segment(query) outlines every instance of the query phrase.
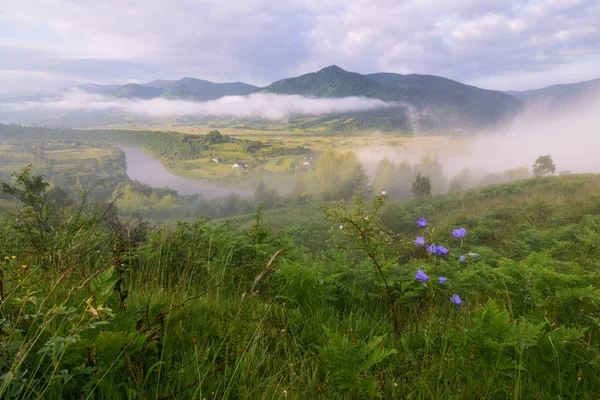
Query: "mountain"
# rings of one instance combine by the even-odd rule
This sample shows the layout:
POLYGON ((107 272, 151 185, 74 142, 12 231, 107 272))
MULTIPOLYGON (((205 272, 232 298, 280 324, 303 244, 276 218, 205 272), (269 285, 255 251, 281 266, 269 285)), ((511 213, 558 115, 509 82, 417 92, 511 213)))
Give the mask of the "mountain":
POLYGON ((305 74, 298 77, 283 79, 275 82, 264 88, 260 89, 261 92, 281 94, 298 95, 313 97, 328 98, 337 98, 353 96, 360 96, 385 100, 393 100, 393 94, 387 89, 371 79, 357 73, 348 72, 335 65, 332 65, 317 72, 305 74))
POLYGON ((600 79, 586 81, 570 84, 558 84, 534 90, 522 91, 512 91, 507 93, 527 103, 536 105, 546 108, 558 108, 567 105, 578 106, 583 102, 600 101, 600 79))
MULTIPOLYGON (((348 72, 334 65, 316 72, 278 81, 260 90, 263 92, 314 97, 330 97, 337 98, 351 96, 359 96, 383 100, 394 105, 388 109, 358 113, 357 118, 376 129, 378 125, 374 119, 382 120, 382 129, 387 130, 389 121, 410 121, 410 126, 395 127, 408 130, 467 130, 482 129, 498 124, 515 115, 521 107, 521 101, 509 95, 498 91, 481 89, 444 78, 427 75, 405 75, 390 73, 379 73, 364 75, 348 72), (406 117, 398 118, 400 112, 406 113, 406 117)), ((344 119, 352 118, 347 114, 343 114, 344 119)), ((356 119, 352 119, 351 123, 356 123, 356 119)))
MULTIPOLYGON (((131 83, 124 85, 107 85, 87 84, 74 87, 79 90, 98 95, 135 99, 149 99, 158 98, 204 102, 227 96, 266 93, 322 98, 364 97, 383 101, 388 105, 371 110, 297 116, 291 116, 287 122, 289 128, 336 132, 363 131, 446 133, 479 133, 502 125, 533 103, 543 112, 579 106, 593 99, 600 101, 600 79, 568 85, 556 85, 541 89, 519 92, 504 92, 482 89, 438 76, 413 74, 380 73, 362 74, 347 71, 334 64, 315 72, 280 80, 262 88, 240 82, 218 83, 188 77, 178 80, 156 80, 146 83, 131 83)), ((43 124, 50 119, 54 124, 71 125, 73 119, 80 125, 108 124, 113 119, 117 124, 143 120, 151 123, 159 120, 137 115, 130 115, 116 106, 108 111, 94 110, 84 113, 48 108, 44 114, 29 107, 19 108, 17 103, 60 101, 73 87, 59 90, 0 94, 0 120, 43 124)), ((213 116, 211 120, 220 120, 219 124, 230 124, 259 129, 265 123, 259 118, 247 118, 240 122, 230 118, 213 116)), ((172 117, 171 122, 199 123, 207 120, 206 116, 193 116, 172 117)))
POLYGON ((120 85, 111 85, 89 84, 82 84, 84 85, 79 85, 74 88, 94 94, 111 95, 122 86, 120 85))
POLYGON ((488 90, 480 88, 437 76, 412 74, 408 75, 389 73, 375 73, 366 76, 383 86, 394 89, 398 99, 424 111, 430 121, 435 124, 444 124, 461 129, 478 129, 498 124, 515 115, 521 108, 521 102, 513 97, 500 91, 488 90))
POLYGON ((175 99, 184 99, 198 101, 205 101, 214 100, 224 96, 245 95, 255 92, 258 88, 252 85, 239 82, 227 83, 215 83, 208 81, 192 78, 184 78, 164 87, 163 97, 175 99))
POLYGON ((118 97, 128 98, 149 99, 159 97, 163 94, 163 89, 155 87, 142 84, 126 84, 116 90, 113 94, 118 97))
POLYGON ((187 77, 176 81, 157 80, 144 84, 127 84, 115 90, 114 94, 119 97, 130 98, 149 99, 159 97, 170 99, 198 101, 205 101, 214 100, 226 96, 250 94, 258 89, 256 86, 238 82, 230 83, 216 83, 199 79, 187 77))

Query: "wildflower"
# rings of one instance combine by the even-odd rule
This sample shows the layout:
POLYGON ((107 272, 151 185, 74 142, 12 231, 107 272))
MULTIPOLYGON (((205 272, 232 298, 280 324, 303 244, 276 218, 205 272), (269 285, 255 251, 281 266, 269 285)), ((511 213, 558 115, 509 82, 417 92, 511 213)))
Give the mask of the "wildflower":
POLYGON ((445 277, 440 276, 439 278, 438 276, 439 283, 442 284, 446 283, 448 279, 449 278, 445 277))
POLYGON ((288 395, 288 394, 287 390, 284 390, 283 393, 284 397, 287 397, 288 395))
POLYGON ((461 239, 467 236, 466 228, 462 227, 458 229, 453 229, 452 236, 453 234, 453 237, 461 239))
POLYGON ((471 252, 469 252, 468 255, 475 258, 475 257, 479 257, 479 254, 471 252))
POLYGON ((6 260, 9 260, 9 257, 8 256, 4 256, 5 261, 6 260))
POLYGON ((15 255, 12 255, 11 257, 13 260, 17 258, 15 255))
POLYGON ((450 299, 450 301, 456 305, 460 305, 462 304, 462 300, 460 298, 458 294, 454 294, 450 299))
POLYGON ((21 268, 24 270, 28 269, 27 268, 27 265, 23 264, 22 266, 21 264, 21 268))
POLYGON ((443 246, 437 246, 436 250, 436 254, 442 256, 444 256, 449 254, 449 250, 443 246))
POLYGON ((431 254, 436 254, 437 252, 437 246, 434 244, 430 244, 432 245, 426 245, 427 252, 431 254))
POLYGON ((416 279, 422 281, 428 281, 429 279, 428 275, 426 275, 420 268, 415 276, 416 279))
POLYGON ((417 224, 420 228, 424 228, 427 227, 427 222, 424 217, 420 217, 416 222, 417 224))
POLYGON ((466 257, 463 255, 462 254, 459 258, 460 262, 465 262, 466 257))
POLYGON ((382 191, 381 192, 381 196, 385 196, 387 192, 384 190, 382 191))
POLYGON ((340 225, 339 229, 342 230, 343 229, 343 225, 340 225))
POLYGON ((369 219, 367 215, 365 218, 364 216, 364 220, 368 220, 369 219))
POLYGON ((425 246, 425 240, 424 236, 418 236, 414 242, 417 246, 421 247, 425 246))

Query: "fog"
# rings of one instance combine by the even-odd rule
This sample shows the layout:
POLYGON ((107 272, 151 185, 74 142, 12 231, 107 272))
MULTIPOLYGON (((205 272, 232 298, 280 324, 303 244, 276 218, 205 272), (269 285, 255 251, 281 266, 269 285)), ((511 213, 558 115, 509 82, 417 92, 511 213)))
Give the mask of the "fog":
POLYGON ((281 95, 265 93, 261 93, 244 96, 226 96, 213 101, 199 102, 158 98, 145 100, 120 98, 89 93, 76 89, 70 89, 59 97, 48 101, 31 101, 7 103, 0 103, 0 111, 10 112, 63 111, 116 111, 148 117, 214 116, 219 117, 246 118, 261 118, 272 120, 284 121, 294 116, 313 115, 320 115, 334 113, 369 110, 390 107, 390 104, 380 100, 361 97, 351 97, 331 99, 311 98, 295 95, 281 95))
POLYGON ((369 173, 373 174, 379 161, 384 158, 397 162, 407 161, 414 166, 425 156, 439 160, 442 164, 446 178, 451 179, 466 167, 479 172, 479 176, 492 173, 501 173, 507 169, 526 167, 531 171, 534 162, 538 156, 547 154, 551 155, 557 167, 556 173, 564 172, 579 173, 600 173, 600 158, 598 152, 600 145, 600 100, 590 98, 588 102, 580 102, 576 107, 546 108, 533 105, 526 107, 524 111, 513 120, 496 130, 475 135, 435 139, 417 135, 417 140, 400 147, 392 146, 382 146, 362 147, 354 150, 365 165, 369 173))

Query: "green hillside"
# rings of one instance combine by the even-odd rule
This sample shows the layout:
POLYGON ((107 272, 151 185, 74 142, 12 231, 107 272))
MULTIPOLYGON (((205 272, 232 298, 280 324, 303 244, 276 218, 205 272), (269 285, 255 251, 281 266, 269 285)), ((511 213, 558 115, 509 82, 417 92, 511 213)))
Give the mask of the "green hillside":
POLYGON ((514 116, 521 107, 520 101, 511 96, 501 92, 482 89, 440 77, 424 75, 406 75, 383 73, 364 75, 348 72, 336 66, 330 66, 317 72, 278 81, 260 90, 264 92, 283 94, 335 98, 355 96, 379 99, 395 105, 387 109, 363 112, 348 113, 324 117, 332 129, 344 130, 353 129, 368 129, 412 131, 423 131, 428 132, 442 130, 448 131, 456 129, 471 130, 489 128, 514 116))
POLYGON ((284 79, 277 81, 266 87, 261 89, 262 92, 281 94, 298 95, 313 97, 322 97, 337 98, 353 96, 359 96, 380 99, 386 101, 393 100, 394 96, 391 90, 389 90, 364 76, 357 73, 348 72, 335 65, 332 65, 317 72, 305 74, 298 77, 284 79))
POLYGON ((214 100, 225 96, 238 95, 245 95, 256 91, 257 87, 243 83, 238 82, 232 83, 215 83, 199 79, 187 77, 176 81, 158 80, 150 82, 146 84, 128 84, 121 87, 113 93, 120 97, 148 99, 150 98, 161 97, 169 99, 176 99, 196 101, 205 101, 214 100))
POLYGON ((513 91, 507 93, 528 103, 545 103, 546 105, 559 107, 571 104, 576 105, 591 101, 596 101, 600 100, 600 78, 592 80, 570 84, 559 84, 546 87, 540 89, 525 91, 513 91))
POLYGON ((554 398, 592 399, 600 390, 600 273, 600 175, 580 175, 534 179, 450 195, 393 203, 382 196, 341 203, 298 205, 239 218, 227 223, 202 219, 157 227, 121 216, 106 202, 88 204, 70 200, 26 171, 4 186, 4 203, 14 195, 24 200, 20 214, 4 211, 0 217, 0 250, 3 259, 0 292, 0 396, 11 398, 179 398, 407 399, 554 398), (420 236, 430 249, 414 243, 420 236))

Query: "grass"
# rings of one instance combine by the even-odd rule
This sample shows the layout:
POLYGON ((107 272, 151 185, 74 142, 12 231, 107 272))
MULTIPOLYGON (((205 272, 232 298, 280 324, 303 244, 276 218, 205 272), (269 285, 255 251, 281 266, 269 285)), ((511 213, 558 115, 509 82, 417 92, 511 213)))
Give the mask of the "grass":
POLYGON ((241 217, 230 222, 198 220, 148 231, 129 220, 109 225, 102 223, 104 208, 89 207, 77 222, 72 208, 54 210, 52 231, 45 233, 43 249, 33 248, 29 233, 7 213, 0 227, 0 250, 3 291, 0 307, 0 396, 18 398, 161 398, 193 399, 274 398, 321 399, 335 398, 488 399, 593 399, 600 390, 600 342, 598 336, 600 229, 600 175, 575 175, 522 181, 450 195, 389 204, 384 197, 328 206, 327 218, 319 204, 268 211, 263 216, 241 217), (417 234, 451 249, 448 257, 434 257, 412 243, 417 234), (463 243, 450 235, 453 227, 464 226, 469 234, 463 243), (413 221, 425 215, 430 225, 421 231, 413 221), (419 268, 430 276, 424 284, 414 278, 419 268), (458 307, 447 299, 458 293, 464 302, 458 307), (382 281, 382 274, 391 290, 392 307, 382 281), (446 284, 437 283, 438 275, 449 278, 446 284), (458 261, 461 254, 468 255, 465 264, 458 261))

